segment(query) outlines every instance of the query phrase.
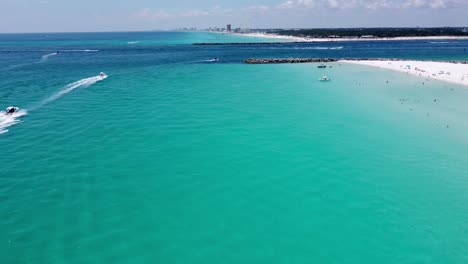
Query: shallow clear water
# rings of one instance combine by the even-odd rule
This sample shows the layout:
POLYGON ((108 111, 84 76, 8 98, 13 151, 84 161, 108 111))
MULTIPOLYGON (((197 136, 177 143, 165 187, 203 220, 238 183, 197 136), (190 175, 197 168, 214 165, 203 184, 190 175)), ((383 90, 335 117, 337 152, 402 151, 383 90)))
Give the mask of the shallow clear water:
POLYGON ((58 34, 54 40, 39 41, 42 35, 0 35, 0 106, 17 105, 28 111, 27 115, 16 118, 20 123, 4 128, 10 131, 0 134, 0 149, 3 156, 0 169, 0 254, 4 263, 309 263, 466 263, 468 259, 468 187, 467 88, 372 68, 334 63, 332 68, 318 70, 314 64, 288 65, 245 65, 239 62, 250 57, 323 56, 380 56, 422 59, 466 59, 467 41, 441 45, 426 42, 343 43, 341 49, 323 49, 337 44, 306 44, 307 49, 298 49, 295 45, 195 47, 189 43, 204 41, 239 41, 234 36, 199 33, 108 33, 104 34, 58 34), (106 80, 88 79, 102 71, 110 75, 106 80), (333 82, 321 83, 316 80, 323 75, 331 76, 333 82), (204 62, 218 56, 221 63, 204 62), (58 50, 59 54, 42 58, 58 50))

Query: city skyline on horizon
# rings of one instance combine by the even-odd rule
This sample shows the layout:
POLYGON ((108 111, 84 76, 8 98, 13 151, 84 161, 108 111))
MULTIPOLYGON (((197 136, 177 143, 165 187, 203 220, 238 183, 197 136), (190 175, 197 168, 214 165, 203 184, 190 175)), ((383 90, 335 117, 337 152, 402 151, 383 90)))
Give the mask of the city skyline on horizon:
POLYGON ((202 0, 195 4, 187 0, 177 2, 165 0, 158 1, 138 0, 132 2, 103 0, 97 9, 93 1, 89 0, 67 3, 57 0, 8 0, 0 5, 0 33, 43 32, 93 32, 173 30, 179 28, 196 28, 225 27, 230 23, 236 28, 272 29, 277 28, 362 28, 385 27, 467 27, 468 1, 458 0, 294 0, 253 1, 241 0, 234 2, 218 0, 202 0))

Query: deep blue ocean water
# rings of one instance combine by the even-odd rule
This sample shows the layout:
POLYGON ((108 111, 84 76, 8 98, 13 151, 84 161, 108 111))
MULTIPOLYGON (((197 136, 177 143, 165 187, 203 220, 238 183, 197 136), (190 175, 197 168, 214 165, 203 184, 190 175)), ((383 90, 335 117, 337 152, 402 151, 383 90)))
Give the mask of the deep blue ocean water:
POLYGON ((243 59, 258 57, 382 57, 427 60, 467 60, 468 40, 428 41, 389 41, 251 45, 193 46, 193 42, 262 42, 266 39, 223 34, 179 32, 140 32, 136 33, 88 33, 0 34, 0 109, 14 104, 22 109, 20 117, 0 116, 0 254, 2 263, 388 263, 468 263, 468 158, 467 115, 468 88, 437 81, 425 81, 413 76, 360 66, 332 63, 333 68, 317 69, 316 64, 286 65, 244 65, 243 59), (321 83, 316 80, 323 75, 331 76, 333 82, 321 83), (106 72, 108 79, 99 78, 99 72, 106 72), (218 57, 219 63, 209 62, 218 57))

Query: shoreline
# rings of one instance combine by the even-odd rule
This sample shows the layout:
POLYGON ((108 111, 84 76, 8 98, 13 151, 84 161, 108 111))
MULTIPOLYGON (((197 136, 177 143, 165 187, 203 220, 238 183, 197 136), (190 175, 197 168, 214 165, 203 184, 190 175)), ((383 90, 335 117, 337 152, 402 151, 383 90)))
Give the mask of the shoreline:
POLYGON ((433 80, 443 81, 451 83, 468 86, 468 64, 451 62, 426 61, 406 60, 339 60, 338 62, 372 67, 387 70, 395 71, 423 78, 428 81, 433 80))
POLYGON ((315 38, 305 37, 287 36, 268 33, 232 33, 235 34, 253 37, 262 38, 274 39, 293 42, 334 42, 357 41, 391 41, 414 40, 426 40, 430 41, 431 40, 435 41, 440 40, 468 40, 468 36, 440 36, 418 37, 406 37, 384 38, 315 38))
POLYGON ((398 71, 396 72, 404 73, 422 78, 427 81, 434 80, 442 81, 465 86, 468 86, 468 61, 425 61, 384 58, 343 58, 339 59, 335 58, 253 58, 244 60, 244 63, 249 64, 284 64, 307 63, 345 63, 357 65, 366 66, 387 70, 398 71))
MULTIPOLYGON (((320 62, 324 63, 329 62, 359 61, 362 62, 369 61, 374 62, 378 61, 385 62, 400 62, 417 61, 413 59, 389 58, 319 58, 321 57, 315 58, 310 58, 300 57, 298 58, 251 58, 244 60, 244 63, 249 64, 267 64, 290 63, 316 63, 320 62)), ((468 61, 462 60, 436 60, 438 61, 430 60, 420 60, 417 62, 430 62, 452 64, 461 64, 468 65, 468 61)))

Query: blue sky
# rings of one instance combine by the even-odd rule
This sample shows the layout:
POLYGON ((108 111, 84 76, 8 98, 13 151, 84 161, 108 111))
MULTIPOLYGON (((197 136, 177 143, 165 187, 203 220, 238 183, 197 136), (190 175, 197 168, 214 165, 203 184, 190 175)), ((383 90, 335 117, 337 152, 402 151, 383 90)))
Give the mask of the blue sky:
POLYGON ((229 23, 236 27, 261 28, 294 27, 356 27, 409 26, 468 26, 468 0, 249 0, 116 0, 0 0, 0 32, 48 32, 83 31, 113 31, 167 29, 183 27, 197 27, 224 26, 229 23))

